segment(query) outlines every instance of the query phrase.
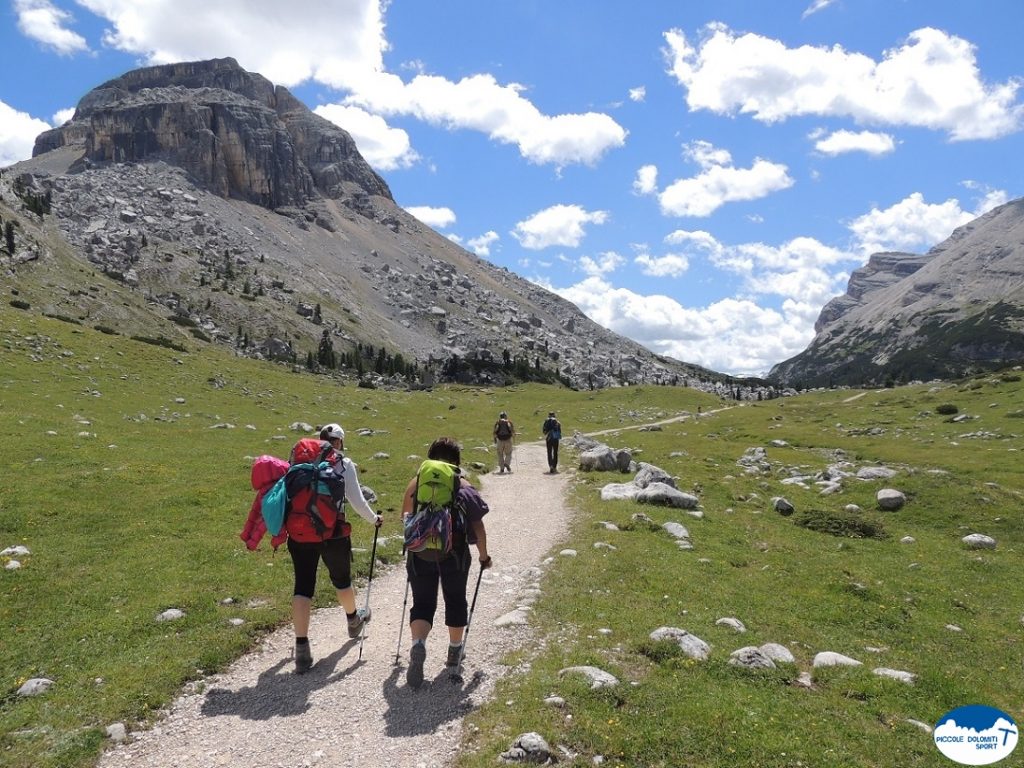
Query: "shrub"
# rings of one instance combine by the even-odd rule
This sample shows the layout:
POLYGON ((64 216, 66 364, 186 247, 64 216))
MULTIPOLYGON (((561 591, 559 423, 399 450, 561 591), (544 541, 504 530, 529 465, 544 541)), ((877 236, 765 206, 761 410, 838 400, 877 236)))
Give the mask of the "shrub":
POLYGON ((882 522, 879 518, 858 513, 835 510, 808 509, 794 516, 794 522, 801 527, 838 537, 884 539, 888 537, 882 522))
POLYGON ((944 415, 950 415, 958 413, 959 409, 956 405, 949 403, 944 403, 936 406, 935 411, 937 414, 944 415))
POLYGON ((118 332, 116 330, 104 325, 94 325, 95 330, 108 335, 118 335, 118 332))
POLYGON ((9 302, 10 306, 17 309, 26 310, 30 309, 30 303, 22 300, 15 299, 9 302))

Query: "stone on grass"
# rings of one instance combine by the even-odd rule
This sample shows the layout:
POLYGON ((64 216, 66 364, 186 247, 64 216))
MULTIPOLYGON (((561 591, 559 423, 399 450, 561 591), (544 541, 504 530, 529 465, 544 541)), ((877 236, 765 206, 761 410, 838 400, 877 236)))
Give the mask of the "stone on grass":
POLYGON ((642 489, 647 487, 652 483, 657 482, 665 484, 675 488, 676 483, 673 477, 664 470, 654 465, 645 463, 640 463, 640 469, 634 477, 633 482, 637 487, 642 489))
POLYGON ((499 758, 501 762, 512 763, 549 764, 557 763, 557 758, 544 738, 536 732, 528 732, 520 735, 516 738, 509 750, 502 753, 499 758))
POLYGON ((769 658, 776 662, 789 663, 795 663, 796 659, 787 647, 778 643, 767 643, 760 646, 760 651, 769 658))
POLYGON ((616 456, 612 449, 607 446, 600 445, 592 449, 580 453, 579 457, 580 467, 581 471, 613 471, 617 469, 616 456))
POLYGON ((913 537, 908 535, 901 538, 899 543, 906 544, 911 544, 916 543, 916 539, 913 537))
POLYGON ((724 617, 716 620, 715 624, 718 626, 726 626, 731 628, 737 632, 742 633, 746 633, 746 628, 742 621, 733 617, 724 617))
POLYGON ((862 662, 856 660, 852 658, 839 653, 826 651, 816 654, 811 665, 816 668, 834 666, 862 666, 862 662))
POLYGON ((663 626, 650 633, 649 638, 655 642, 669 641, 676 643, 686 656, 698 660, 705 660, 710 656, 711 646, 700 638, 681 628, 663 626))
POLYGON ((728 664, 750 669, 772 669, 776 668, 776 664, 757 647, 753 646, 747 646, 732 652, 728 664))
POLYGON ((11 556, 16 557, 29 555, 30 551, 28 548, 22 545, 16 545, 14 546, 8 547, 1 551, 0 552, 0 556, 11 556))
POLYGON ((558 708, 564 708, 566 704, 565 699, 559 696, 552 695, 545 698, 543 700, 544 703, 550 706, 558 708))
POLYGON ((609 673, 596 667, 583 665, 565 668, 559 671, 559 676, 563 676, 569 674, 575 674, 582 675, 589 683, 592 690, 609 687, 613 687, 619 685, 619 680, 609 673))
POLYGON ((620 529, 615 523, 608 521, 599 521, 599 524, 607 530, 612 531, 620 531, 620 529))
POLYGON ((783 497, 775 497, 773 500, 773 507, 776 512, 783 516, 788 516, 793 514, 795 510, 794 506, 790 501, 783 497))
POLYGON ((890 678, 906 684, 912 684, 916 681, 917 675, 906 671, 892 669, 881 667, 873 669, 873 673, 878 676, 890 678))
POLYGON ((106 727, 106 736, 113 741, 118 743, 123 742, 127 739, 127 731, 126 727, 123 723, 117 722, 106 727))
POLYGON ((564 549, 559 552, 560 555, 570 557, 574 557, 578 554, 576 550, 572 549, 564 549))
POLYGON ((862 510, 860 506, 855 504, 848 504, 843 508, 847 513, 854 514, 859 514, 862 510))
POLYGON ((19 569, 23 566, 20 561, 12 559, 4 566, 6 570, 11 571, 19 569))
POLYGON ((601 501, 628 500, 635 500, 641 489, 633 483, 610 483, 601 488, 600 493, 601 501))
POLYGON ((34 696, 43 694, 54 684, 53 680, 46 678, 31 678, 24 683, 17 691, 18 696, 34 696))
POLYGON ((977 533, 972 533, 960 539, 969 549, 996 549, 996 540, 989 536, 977 533))
POLYGON ((667 522, 662 525, 663 529, 676 539, 689 539, 690 535, 687 528, 678 522, 667 522))
POLYGON ((172 621, 180 619, 184 617, 184 612, 176 608, 171 608, 162 612, 156 617, 156 621, 161 622, 172 621))
POLYGON ((639 492, 635 500, 642 504, 651 504, 684 509, 695 509, 699 504, 699 499, 695 496, 680 491, 664 483, 653 482, 639 492))
POLYGON ((599 542, 594 542, 593 547, 596 549, 605 549, 613 551, 617 551, 617 547, 607 542, 599 542))
POLYGON ((897 471, 887 467, 863 467, 856 472, 856 477, 863 480, 888 479, 896 475, 897 471))
POLYGON ((933 730, 932 726, 920 721, 913 719, 907 718, 905 722, 918 728, 924 732, 930 734, 933 730))
POLYGON ((876 495, 876 500, 880 509, 887 511, 895 511, 901 509, 904 505, 906 501, 906 495, 900 491, 893 489, 880 489, 876 495))
POLYGON ((300 432, 309 434, 313 432, 313 427, 305 422, 301 422, 297 421, 292 423, 289 427, 292 431, 300 432))

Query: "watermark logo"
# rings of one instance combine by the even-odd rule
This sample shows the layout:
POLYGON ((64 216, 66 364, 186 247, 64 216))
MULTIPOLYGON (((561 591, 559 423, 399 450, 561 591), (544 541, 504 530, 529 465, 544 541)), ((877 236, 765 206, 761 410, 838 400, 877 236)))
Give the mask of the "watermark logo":
POLYGON ((954 709, 939 719, 933 733, 934 742, 939 750, 948 758, 963 765, 987 765, 1006 758, 1014 751, 1018 740, 1018 730, 1013 718, 996 708, 982 705, 969 705, 954 709))

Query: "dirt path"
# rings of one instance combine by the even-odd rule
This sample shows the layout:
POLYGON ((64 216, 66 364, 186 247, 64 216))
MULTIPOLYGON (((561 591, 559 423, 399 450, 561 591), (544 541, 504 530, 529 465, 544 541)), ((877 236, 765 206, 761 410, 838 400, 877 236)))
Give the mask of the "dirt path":
MULTIPOLYGON (((463 717, 492 694, 495 681, 506 670, 497 661, 528 638, 526 626, 495 627, 495 619, 531 601, 541 574, 541 561, 566 534, 570 513, 565 504, 567 475, 548 475, 544 445, 520 444, 515 450, 512 475, 484 475, 481 490, 491 509, 486 521, 494 567, 484 573, 468 640, 464 684, 451 684, 443 665, 447 642, 441 606, 428 645, 425 684, 417 692, 406 687, 404 674, 408 651, 408 626, 403 632, 400 666, 394 665, 405 583, 403 568, 375 574, 371 595, 373 614, 359 663, 357 642, 348 640, 341 608, 316 611, 309 631, 316 665, 303 676, 293 675, 291 626, 268 635, 261 648, 239 659, 226 672, 210 679, 203 692, 182 695, 155 727, 106 752, 98 763, 101 768, 294 768, 308 766, 379 766, 429 768, 448 764, 458 744, 463 717), (519 528, 530 531, 530 537, 513 535, 519 528)), ((469 598, 478 572, 475 564, 470 577, 469 598)), ((362 606, 365 593, 360 585, 357 599, 362 606)))

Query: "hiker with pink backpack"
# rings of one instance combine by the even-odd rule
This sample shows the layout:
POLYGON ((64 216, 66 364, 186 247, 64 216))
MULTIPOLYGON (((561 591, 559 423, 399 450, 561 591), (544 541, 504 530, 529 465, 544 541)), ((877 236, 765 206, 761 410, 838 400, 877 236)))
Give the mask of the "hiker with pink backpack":
POLYGON ((249 549, 255 549, 265 532, 271 533, 274 549, 286 540, 294 571, 292 616, 295 639, 295 672, 301 674, 312 668, 313 660, 308 635, 312 600, 315 592, 318 564, 323 559, 340 603, 346 613, 349 638, 361 638, 365 625, 371 618, 369 604, 357 610, 355 593, 351 581, 351 525, 347 522, 344 507, 346 501, 368 522, 375 526, 374 546, 383 519, 371 509, 362 492, 355 464, 341 453, 345 434, 340 425, 333 423, 322 428, 319 438, 303 438, 296 443, 287 462, 268 456, 260 456, 253 464, 252 481, 258 493, 241 536, 249 549))

